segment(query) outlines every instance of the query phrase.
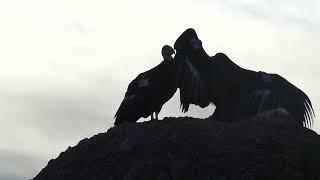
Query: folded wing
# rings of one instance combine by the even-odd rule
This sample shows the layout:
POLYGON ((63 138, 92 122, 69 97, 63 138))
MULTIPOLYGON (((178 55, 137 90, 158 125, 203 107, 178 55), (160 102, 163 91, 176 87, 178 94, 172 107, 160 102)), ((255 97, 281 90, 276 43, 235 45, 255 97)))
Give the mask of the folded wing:
POLYGON ((198 69, 192 64, 188 57, 181 58, 180 56, 180 58, 176 58, 177 60, 177 81, 178 87, 180 90, 180 100, 182 111, 184 112, 188 111, 189 107, 190 104, 194 104, 199 106, 201 107, 205 107, 209 105, 210 103, 210 97, 208 93, 208 89, 206 83, 203 78, 202 75, 198 69))

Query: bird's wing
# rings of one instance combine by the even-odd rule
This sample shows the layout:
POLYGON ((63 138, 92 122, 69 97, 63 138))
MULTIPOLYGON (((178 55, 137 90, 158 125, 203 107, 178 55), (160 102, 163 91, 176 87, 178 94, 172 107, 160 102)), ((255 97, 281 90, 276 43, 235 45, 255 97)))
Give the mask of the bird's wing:
POLYGON ((129 96, 137 93, 137 91, 143 87, 147 87, 149 82, 149 78, 146 77, 146 72, 139 74, 133 81, 132 80, 128 86, 125 96, 129 96))
POLYGON ((205 107, 209 105, 210 103, 207 86, 200 72, 191 62, 187 57, 183 58, 177 58, 177 81, 178 87, 180 90, 180 100, 182 111, 184 112, 188 111, 189 105, 192 104, 198 105, 201 107, 205 107))
POLYGON ((275 74, 272 74, 273 88, 272 86, 273 93, 276 93, 279 99, 280 105, 287 109, 295 117, 300 121, 299 123, 303 124, 307 127, 311 128, 313 123, 313 120, 315 116, 314 109, 313 109, 311 101, 307 95, 301 90, 289 82, 284 78, 279 75, 275 74))
POLYGON ((146 107, 150 101, 149 84, 149 79, 143 75, 143 73, 137 76, 129 85, 126 92, 125 96, 118 109, 114 117, 116 119, 115 122, 116 125, 121 123, 124 121, 128 121, 133 122, 138 120, 141 116, 145 117, 145 116, 149 115, 147 111, 148 107, 146 107))
POLYGON ((125 119, 121 117, 124 116, 129 116, 126 114, 132 114, 132 112, 135 112, 135 108, 137 107, 137 102, 136 102, 138 99, 136 95, 127 95, 129 96, 125 96, 118 109, 114 117, 114 118, 119 119, 125 119))
POLYGON ((140 91, 142 89, 150 89, 153 83, 152 81, 158 82, 157 81, 157 77, 160 73, 161 76, 161 71, 166 65, 164 61, 161 62, 161 63, 149 70, 139 74, 129 85, 127 89, 126 96, 129 95, 135 94, 137 90, 138 91, 140 91))

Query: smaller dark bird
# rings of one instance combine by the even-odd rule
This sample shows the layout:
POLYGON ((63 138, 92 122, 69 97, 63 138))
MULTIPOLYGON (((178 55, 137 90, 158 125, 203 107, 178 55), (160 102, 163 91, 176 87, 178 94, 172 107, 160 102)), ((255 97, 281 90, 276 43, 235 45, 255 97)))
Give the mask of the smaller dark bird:
POLYGON ((118 110, 115 115, 115 121, 114 125, 118 125, 125 122, 135 122, 142 117, 146 118, 150 115, 152 121, 154 118, 153 114, 155 113, 155 118, 158 119, 158 115, 161 110, 163 105, 173 96, 177 89, 176 76, 176 70, 174 61, 172 55, 176 53, 173 48, 168 45, 164 45, 161 52, 164 60, 160 64, 153 68, 149 70, 138 75, 129 85, 125 94, 125 96, 118 110))

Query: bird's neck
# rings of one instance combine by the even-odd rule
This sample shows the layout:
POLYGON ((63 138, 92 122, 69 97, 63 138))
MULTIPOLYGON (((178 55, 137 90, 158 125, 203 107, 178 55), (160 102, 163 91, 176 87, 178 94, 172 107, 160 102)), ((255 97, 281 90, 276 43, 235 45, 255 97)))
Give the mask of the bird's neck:
POLYGON ((167 54, 162 54, 164 61, 173 61, 173 57, 171 55, 167 54))

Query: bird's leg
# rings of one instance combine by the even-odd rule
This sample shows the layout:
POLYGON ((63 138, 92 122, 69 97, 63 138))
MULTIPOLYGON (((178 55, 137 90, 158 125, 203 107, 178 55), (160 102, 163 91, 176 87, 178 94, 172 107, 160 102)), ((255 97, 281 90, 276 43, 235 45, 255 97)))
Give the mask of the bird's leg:
POLYGON ((154 120, 153 113, 152 111, 151 113, 150 117, 151 115, 151 120, 154 120))
POLYGON ((158 117, 158 113, 155 113, 155 119, 158 120, 159 120, 158 117))

